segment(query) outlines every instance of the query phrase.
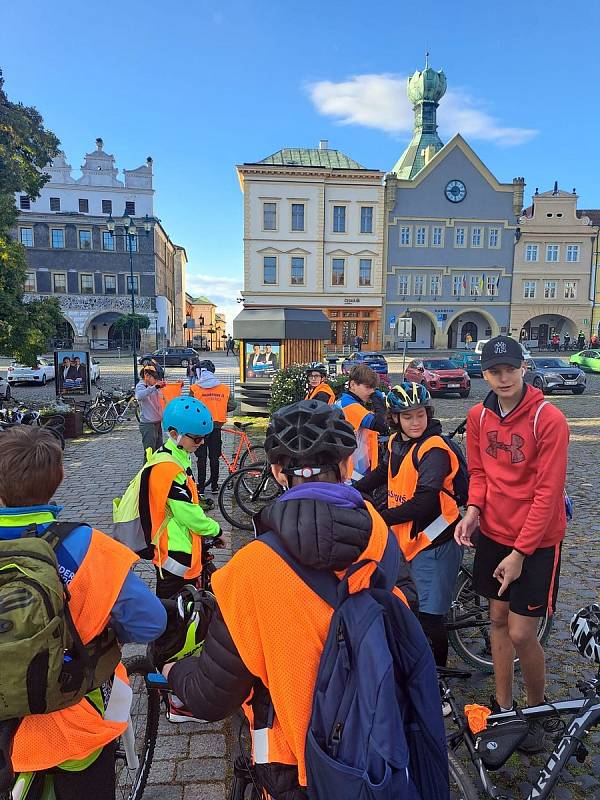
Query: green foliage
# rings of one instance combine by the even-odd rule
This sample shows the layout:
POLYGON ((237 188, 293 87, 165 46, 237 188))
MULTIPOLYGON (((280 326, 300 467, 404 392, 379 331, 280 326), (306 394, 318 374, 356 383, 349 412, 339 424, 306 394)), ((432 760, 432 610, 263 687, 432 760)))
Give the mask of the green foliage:
POLYGON ((302 365, 292 365, 283 369, 276 373, 271 386, 271 397, 268 405, 268 409, 271 415, 280 408, 303 399, 306 393, 306 374, 302 365))
POLYGON ((149 328, 151 323, 148 316, 130 313, 129 314, 121 317, 115 322, 115 332, 122 332, 126 335, 130 335, 132 330, 145 330, 149 328))
POLYGON ((327 383, 331 386, 335 394, 338 399, 346 387, 348 380, 348 375, 341 373, 335 376, 332 376, 327 379, 327 383))

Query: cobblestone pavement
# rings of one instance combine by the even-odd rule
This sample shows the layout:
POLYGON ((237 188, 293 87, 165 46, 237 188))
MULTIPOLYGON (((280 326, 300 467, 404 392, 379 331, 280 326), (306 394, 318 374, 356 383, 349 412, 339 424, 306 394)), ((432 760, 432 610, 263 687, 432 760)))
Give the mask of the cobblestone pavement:
MULTIPOLYGON (((548 397, 567 415, 572 433, 567 487, 575 502, 575 519, 570 523, 564 547, 558 608, 554 626, 548 645, 548 695, 553 699, 576 696, 575 680, 593 674, 570 642, 568 627, 571 614, 582 606, 599 599, 600 551, 600 519, 597 512, 597 470, 600 436, 600 376, 588 375, 588 391, 579 397, 569 395, 548 397)), ((151 800, 214 800, 225 798, 226 775, 230 769, 232 735, 225 723, 172 725, 162 720, 156 755, 145 797, 151 800)), ((57 501, 65 506, 64 519, 82 518, 106 530, 110 524, 112 499, 121 494, 141 462, 141 449, 138 431, 133 421, 104 436, 87 436, 66 445, 66 479, 57 496, 57 501)), ((592 758, 584 765, 572 764, 565 776, 565 782, 554 795, 561 800, 580 798, 600 798, 600 733, 595 732, 588 742, 592 758)), ((497 778, 509 796, 522 797, 535 770, 543 762, 540 757, 528 758, 514 756, 497 778)), ((434 401, 446 432, 457 426, 473 403, 485 397, 487 384, 481 379, 473 379, 472 395, 468 400, 445 398, 434 401)), ((492 691, 492 680, 487 676, 476 673, 460 693, 470 701, 486 702, 492 691)), ((103 385, 129 385, 130 362, 116 364, 111 360, 103 364, 103 385)), ((225 560, 245 540, 223 525, 228 541, 228 548, 216 555, 225 560)), ((218 356, 214 359, 219 374, 237 375, 237 363, 218 356)), ((39 398, 45 388, 15 390, 39 398)), ((152 582, 152 571, 143 565, 142 573, 152 582)), ((181 375, 181 371, 169 370, 169 376, 181 375)), ((392 375, 392 380, 397 381, 400 375, 392 375)))

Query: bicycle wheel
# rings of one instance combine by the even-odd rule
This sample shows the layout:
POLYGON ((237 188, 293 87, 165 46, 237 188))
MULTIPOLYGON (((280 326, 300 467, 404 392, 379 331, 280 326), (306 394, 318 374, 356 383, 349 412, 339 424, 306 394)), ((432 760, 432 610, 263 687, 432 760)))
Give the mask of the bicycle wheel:
MULTIPOLYGON (((249 531, 253 530, 251 515, 241 508, 235 496, 235 486, 240 476, 240 471, 231 474, 225 479, 221 486, 218 498, 218 502, 219 508, 224 518, 233 526, 239 529, 249 531)), ((246 467, 246 471, 250 472, 252 471, 257 472, 256 468, 250 467, 246 467)), ((263 472, 259 467, 258 471, 263 472)))
POLYGON ((127 763, 123 740, 119 738, 115 759, 116 783, 116 800, 141 800, 148 778, 154 753, 158 731, 161 699, 159 691, 147 689, 145 675, 153 670, 146 656, 136 656, 124 661, 133 693, 133 700, 130 714, 134 745, 139 761, 138 769, 130 769, 127 763))
MULTIPOLYGON (((475 669, 491 673, 493 669, 490 634, 489 600, 479 595, 473 590, 471 573, 462 568, 459 574, 454 599, 447 619, 449 643, 460 658, 475 669)), ((540 618, 537 635, 541 645, 546 642, 552 627, 552 618, 547 616, 540 618)), ((515 657, 515 667, 518 667, 519 660, 515 657)))
POLYGON ((249 468, 245 471, 239 471, 240 479, 234 485, 234 496, 239 507, 250 517, 257 513, 266 505, 278 497, 283 490, 263 464, 259 473, 257 468, 249 468))
POLYGON ((244 468, 242 467, 258 464, 263 464, 267 461, 265 449, 263 445, 250 445, 243 453, 240 458, 239 469, 244 468))
POLYGON ((93 431, 99 434, 105 434, 110 432, 114 429, 117 419, 117 414, 112 406, 97 406, 90 411, 87 418, 88 424, 93 431))
POLYGON ((135 411, 135 416, 137 421, 139 422, 141 417, 141 413, 139 404, 137 400, 133 403, 133 407, 135 411))
POLYGON ((448 755, 450 783, 450 796, 451 800, 478 800, 479 794, 470 776, 455 754, 449 750, 448 755))

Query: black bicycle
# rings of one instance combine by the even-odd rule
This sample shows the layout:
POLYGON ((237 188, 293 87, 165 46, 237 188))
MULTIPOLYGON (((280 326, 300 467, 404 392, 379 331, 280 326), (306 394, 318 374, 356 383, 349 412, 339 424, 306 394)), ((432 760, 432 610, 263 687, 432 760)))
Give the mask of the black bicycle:
POLYGON ((249 531, 253 531, 252 517, 266 505, 276 499, 284 490, 273 477, 269 463, 261 463, 244 467, 229 475, 222 484, 218 499, 219 509, 226 520, 233 526, 239 529, 249 531))

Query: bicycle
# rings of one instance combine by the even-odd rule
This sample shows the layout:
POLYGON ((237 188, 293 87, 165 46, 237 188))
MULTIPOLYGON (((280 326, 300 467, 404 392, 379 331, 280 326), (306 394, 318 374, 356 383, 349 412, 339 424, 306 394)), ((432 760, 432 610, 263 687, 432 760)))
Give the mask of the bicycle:
POLYGON ((239 440, 237 447, 233 447, 230 460, 224 451, 221 452, 221 458, 224 462, 229 473, 233 473, 246 466, 253 464, 263 463, 267 460, 264 445, 252 444, 246 432, 254 424, 250 422, 244 423, 235 421, 232 426, 226 425, 222 427, 221 432, 238 438, 239 440))
POLYGON ((269 463, 263 463, 244 467, 229 475, 221 486, 218 498, 219 509, 226 520, 233 526, 239 529, 249 531, 253 530, 252 517, 266 505, 276 499, 284 490, 273 477, 269 463))
POLYGON ((123 422, 131 418, 128 414, 133 413, 139 422, 140 416, 139 405, 135 397, 135 392, 133 388, 125 392, 115 386, 112 392, 99 391, 94 403, 90 406, 86 414, 86 422, 95 433, 104 434, 111 432, 118 422, 123 422))

